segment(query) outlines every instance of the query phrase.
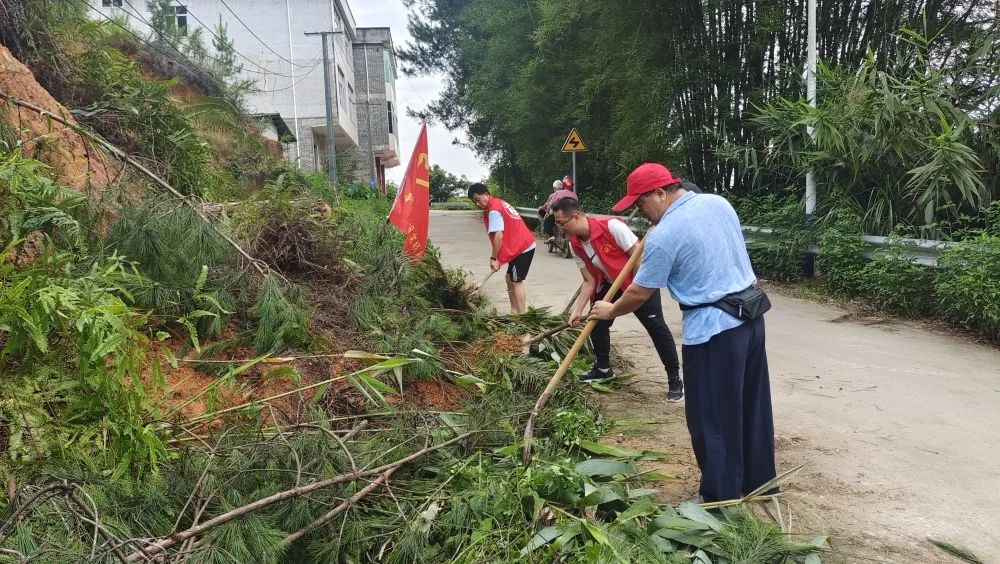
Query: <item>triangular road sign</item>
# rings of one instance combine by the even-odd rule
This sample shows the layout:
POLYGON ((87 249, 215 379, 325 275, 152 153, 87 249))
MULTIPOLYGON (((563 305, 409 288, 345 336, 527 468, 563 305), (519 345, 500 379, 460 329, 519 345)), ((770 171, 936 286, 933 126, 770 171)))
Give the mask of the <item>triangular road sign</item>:
POLYGON ((563 152, 586 152, 587 148, 576 128, 573 128, 564 143, 561 150, 563 152))

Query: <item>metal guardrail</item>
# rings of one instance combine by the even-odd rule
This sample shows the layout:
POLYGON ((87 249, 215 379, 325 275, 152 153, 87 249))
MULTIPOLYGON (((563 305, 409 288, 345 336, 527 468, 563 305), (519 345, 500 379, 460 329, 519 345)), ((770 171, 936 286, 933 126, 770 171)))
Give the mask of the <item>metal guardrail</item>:
MULTIPOLYGON (((902 245, 907 257, 915 263, 930 267, 936 267, 938 258, 943 251, 958 244, 958 243, 926 239, 898 238, 894 240, 902 245)), ((767 239, 774 240, 785 236, 782 231, 771 228, 743 225, 742 229, 747 243, 751 243, 757 240, 767 239), (754 235, 759 236, 755 240, 754 235)), ((878 252, 889 244, 891 238, 883 236, 864 235, 859 237, 867 246, 864 255, 868 258, 873 258, 878 252)), ((806 252, 814 255, 819 254, 819 249, 815 244, 807 247, 806 252)))
MULTIPOLYGON (((907 256, 915 263, 930 267, 935 267, 940 253, 958 243, 926 239, 898 238, 897 242, 902 245, 907 256)), ((744 225, 742 229, 747 243, 766 239, 773 240, 780 239, 786 236, 781 230, 772 228, 744 225)), ((868 245, 864 255, 869 258, 873 258, 878 252, 889 244, 890 238, 882 236, 862 235, 860 239, 868 245)), ((528 207, 515 207, 526 222, 532 225, 540 224, 536 208, 528 207)), ((644 221, 634 221, 631 227, 641 237, 645 230, 644 221)), ((819 253, 819 248, 815 245, 811 245, 806 248, 806 252, 815 255, 819 253)))

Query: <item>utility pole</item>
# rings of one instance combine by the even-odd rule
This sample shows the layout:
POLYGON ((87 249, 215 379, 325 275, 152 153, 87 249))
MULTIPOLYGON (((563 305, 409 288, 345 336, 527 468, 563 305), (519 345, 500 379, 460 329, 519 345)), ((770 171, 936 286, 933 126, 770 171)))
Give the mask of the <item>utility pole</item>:
MULTIPOLYGON (((807 101, 812 108, 817 108, 816 95, 816 69, 817 65, 816 24, 816 0, 807 0, 807 54, 806 75, 807 101)), ((811 166, 806 172, 805 217, 806 228, 811 228, 814 222, 817 196, 816 191, 815 169, 811 166)), ((804 258, 803 271, 808 278, 816 275, 815 257, 807 253, 804 258)), ((809 124, 807 131, 811 143, 815 143, 815 128, 809 124)))
MULTIPOLYGON (((342 31, 324 31, 320 32, 306 32, 307 36, 321 36, 323 51, 323 61, 325 96, 327 165, 329 180, 335 202, 339 199, 337 189, 337 170, 336 165, 333 103, 330 66, 331 60, 329 53, 327 36, 343 33, 342 31)), ((334 47, 333 60, 336 56, 334 47)))
MULTIPOLYGON (((816 108, 816 75, 817 59, 816 36, 816 0, 807 0, 807 22, 808 44, 806 78, 807 90, 807 101, 811 107, 816 108)), ((806 189, 805 210, 807 217, 807 221, 811 221, 816 209, 816 185, 814 171, 810 166, 806 176, 806 189)), ((815 140, 814 126, 807 126, 807 132, 811 141, 815 140)))

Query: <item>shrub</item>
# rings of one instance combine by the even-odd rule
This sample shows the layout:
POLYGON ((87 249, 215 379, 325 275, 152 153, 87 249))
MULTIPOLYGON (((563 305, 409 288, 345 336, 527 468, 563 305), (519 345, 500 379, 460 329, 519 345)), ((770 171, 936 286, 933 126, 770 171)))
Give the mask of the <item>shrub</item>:
POLYGON ((888 245, 861 269, 859 282, 863 293, 878 308, 908 315, 923 315, 932 312, 934 288, 932 272, 927 268, 911 261, 906 252, 905 247, 896 238, 891 238, 888 245))
POLYGON ((799 199, 793 196, 782 196, 771 194, 764 196, 736 198, 729 197, 743 225, 771 228, 777 231, 772 235, 754 232, 749 238, 747 248, 754 270, 758 275, 777 280, 788 281, 800 278, 803 272, 803 257, 809 243, 809 231, 805 229, 803 212, 799 199))
POLYGON ((864 277, 863 273, 867 260, 864 256, 865 244, 857 237, 861 234, 859 217, 844 213, 835 213, 828 227, 822 231, 819 237, 819 252, 816 263, 820 271, 824 274, 829 288, 832 294, 843 297, 855 296, 862 292, 864 286, 863 281, 864 277))
POLYGON ((982 330, 994 341, 1000 341, 1000 237, 984 235, 979 238, 965 241, 943 252, 938 261, 934 285, 938 300, 938 309, 940 314, 962 325, 982 330))

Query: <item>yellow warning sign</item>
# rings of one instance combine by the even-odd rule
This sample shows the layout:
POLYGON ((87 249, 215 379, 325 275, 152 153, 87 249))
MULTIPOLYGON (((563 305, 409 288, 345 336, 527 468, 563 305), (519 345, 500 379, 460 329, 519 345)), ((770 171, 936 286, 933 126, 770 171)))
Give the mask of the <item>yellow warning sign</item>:
POLYGON ((586 152, 587 150, 585 143, 576 128, 573 128, 569 134, 562 147, 562 152, 586 152))

